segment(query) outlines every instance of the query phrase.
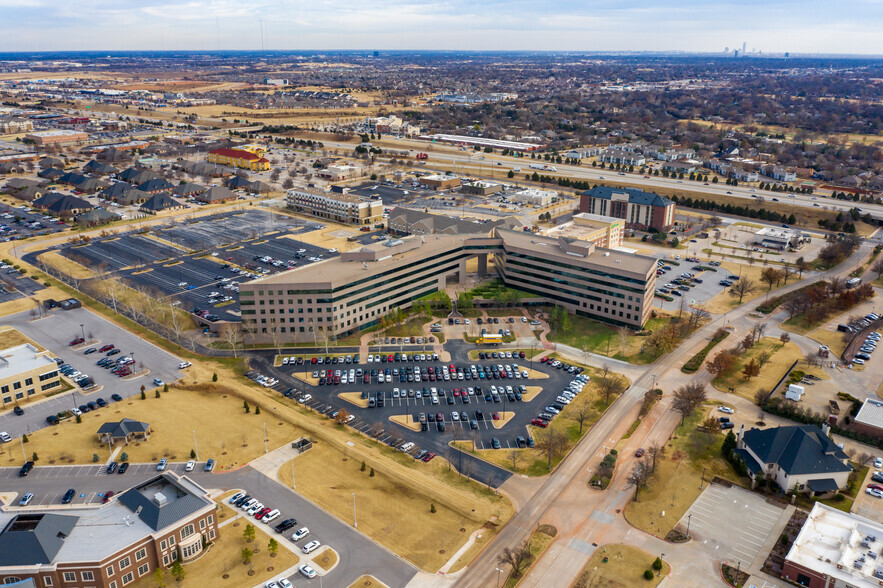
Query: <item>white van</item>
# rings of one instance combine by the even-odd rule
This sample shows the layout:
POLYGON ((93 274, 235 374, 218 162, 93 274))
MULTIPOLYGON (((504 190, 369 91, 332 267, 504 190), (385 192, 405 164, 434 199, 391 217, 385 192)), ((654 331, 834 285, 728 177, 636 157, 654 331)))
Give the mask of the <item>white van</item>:
POLYGON ((408 452, 412 450, 415 446, 416 445, 412 442, 409 442, 405 443, 399 447, 399 451, 404 452, 408 452))
POLYGON ((280 512, 278 509, 274 509, 265 515, 261 520, 262 523, 268 524, 280 516, 280 512))

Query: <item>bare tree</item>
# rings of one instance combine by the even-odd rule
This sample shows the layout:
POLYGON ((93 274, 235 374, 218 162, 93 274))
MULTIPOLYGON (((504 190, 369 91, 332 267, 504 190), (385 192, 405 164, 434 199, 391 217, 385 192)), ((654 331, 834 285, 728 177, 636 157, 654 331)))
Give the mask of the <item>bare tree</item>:
POLYGON ((547 469, 551 471, 551 462, 562 452, 566 449, 568 442, 566 434, 553 424, 536 437, 536 446, 547 458, 547 469))
POLYGON ((281 355, 284 340, 283 331, 284 327, 280 324, 276 323, 269 329, 271 336, 273 347, 275 348, 277 355, 281 355))
POLYGON ((582 436, 584 424, 593 416, 593 409, 590 403, 588 396, 583 395, 578 397, 571 405, 569 408, 568 415, 570 419, 579 424, 579 434, 582 436))
POLYGON ((233 349, 234 359, 237 358, 237 346, 242 344, 243 338, 243 331, 240 324, 232 324, 225 327, 222 332, 223 337, 225 342, 233 349))
POLYGON ((615 374, 611 374, 599 380, 599 388, 604 397, 605 404, 609 404, 610 400, 610 396, 617 396, 625 390, 625 384, 623 380, 615 374))
POLYGON ((863 452, 858 453, 856 459, 860 465, 865 466, 869 464, 874 458, 871 454, 863 451, 863 452))
POLYGON ((680 387, 674 391, 672 405, 672 409, 682 414, 682 420, 681 425, 683 425, 686 417, 692 414, 694 410, 704 403, 707 398, 707 393, 704 385, 694 382, 680 387))
POLYGON ((500 565, 509 565, 512 569, 511 573, 513 578, 520 577, 531 557, 529 540, 525 540, 520 546, 513 548, 505 547, 498 556, 497 560, 500 565))
POLYGON ((634 501, 637 502, 638 494, 640 487, 644 486, 649 478, 652 470, 648 461, 644 460, 640 460, 636 462, 634 467, 626 479, 627 483, 627 487, 634 487, 635 489, 634 501))
POLYGON ((689 320, 689 326, 691 330, 698 328, 702 321, 710 317, 710 313, 706 310, 702 304, 697 302, 691 309, 689 320))
POLYGON ((647 449, 647 454, 651 461, 651 472, 655 472, 655 469, 657 464, 657 460, 663 456, 665 452, 665 444, 661 445, 654 440, 651 445, 647 449))
POLYGON ((741 304, 744 296, 752 293, 755 291, 756 287, 752 279, 744 278, 739 280, 731 287, 730 292, 735 295, 739 296, 739 303, 741 304))
MULTIPOLYGON (((509 451, 508 457, 511 463, 513 472, 518 470, 518 465, 523 457, 522 452, 518 449, 513 449, 509 451)), ((452 430, 454 429, 452 426, 452 430)))
POLYGON ((879 280, 882 274, 883 276, 883 257, 879 258, 881 259, 876 260, 873 266, 872 265, 872 270, 878 274, 878 278, 879 280))
POLYGON ((754 403, 762 408, 765 406, 770 394, 768 390, 761 388, 756 391, 754 395, 754 403))

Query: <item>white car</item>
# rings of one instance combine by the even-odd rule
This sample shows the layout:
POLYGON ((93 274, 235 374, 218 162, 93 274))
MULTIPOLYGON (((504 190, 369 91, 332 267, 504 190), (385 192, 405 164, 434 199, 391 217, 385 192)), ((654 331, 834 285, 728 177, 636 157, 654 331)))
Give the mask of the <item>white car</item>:
POLYGON ((356 417, 353 415, 351 414, 346 417, 346 423, 348 424, 354 421, 356 417))
POLYGON ((731 408, 721 405, 722 406, 718 406, 718 411, 723 413, 730 414, 734 414, 735 411, 731 408))
POLYGON ((78 408, 73 408, 69 410, 73 415, 77 416, 81 416, 82 415, 82 411, 78 408))
POLYGON ((865 493, 873 496, 877 498, 883 498, 883 493, 879 490, 872 488, 866 488, 866 489, 865 493))
POLYGON ((263 503, 258 502, 253 505, 246 511, 248 515, 252 516, 260 510, 264 508, 264 507, 263 503))
POLYGON ((196 463, 194 460, 191 460, 186 463, 185 468, 185 472, 190 472, 194 470, 196 463))
POLYGON ((178 366, 178 369, 185 369, 192 366, 192 363, 188 361, 183 361, 185 362, 180 362, 178 366))
POLYGON ((245 495, 244 492, 238 492, 231 496, 228 501, 231 505, 232 504, 241 498, 245 495))
POLYGON ((305 564, 301 564, 299 567, 300 574, 301 573, 308 578, 313 578, 317 576, 317 572, 312 568, 305 564))
POLYGON ((303 404, 311 400, 312 398, 311 394, 306 394, 297 399, 297 402, 303 404))
POLYGON ((293 584, 286 578, 280 578, 278 582, 280 588, 293 588, 293 584))
POLYGON ((11 437, 7 432, 3 431, 4 432, 0 432, 0 442, 6 443, 11 442, 12 438, 11 437))
POLYGON ((876 457, 874 463, 875 468, 883 468, 883 458, 879 457, 876 457))
POLYGON ((307 527, 303 527, 298 530, 292 535, 291 540, 295 542, 300 540, 307 536, 310 532, 307 527))
POLYGON ((274 581, 270 581, 265 584, 265 588, 279 588, 279 585, 274 581))
POLYGON ((303 546, 302 551, 304 554, 308 554, 314 551, 319 548, 321 544, 319 541, 315 540, 310 542, 303 546))

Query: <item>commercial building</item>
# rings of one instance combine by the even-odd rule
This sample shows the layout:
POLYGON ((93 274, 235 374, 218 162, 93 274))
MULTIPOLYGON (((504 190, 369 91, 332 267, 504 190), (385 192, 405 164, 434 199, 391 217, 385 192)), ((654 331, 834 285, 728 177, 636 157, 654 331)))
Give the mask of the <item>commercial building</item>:
POLYGON ((781 577, 791 583, 810 588, 878 588, 883 582, 883 526, 880 522, 833 508, 817 501, 808 517, 785 559, 781 577))
POLYGON ((33 130, 33 125, 31 121, 23 118, 7 117, 0 117, 0 134, 7 134, 28 132, 33 130))
POLYGON ((274 86, 289 86, 289 80, 284 78, 267 78, 263 80, 265 85, 274 86))
POLYGON ((669 232, 674 225, 675 207, 674 202, 657 194, 631 188, 616 188, 605 186, 597 186, 592 189, 582 193, 580 199, 579 212, 620 218, 626 220, 626 228, 641 230, 654 229, 661 232, 669 232))
POLYGON ((317 170, 316 174, 320 177, 332 181, 341 181, 363 177, 365 174, 364 168, 348 164, 331 164, 324 168, 317 170))
POLYGON ((422 135, 419 138, 427 141, 453 144, 463 146, 473 147, 477 146, 481 148, 489 147, 501 150, 508 149, 509 151, 522 152, 528 152, 535 151, 546 146, 543 144, 537 144, 493 139, 487 138, 456 135, 441 134, 422 135))
POLYGON ((616 249, 622 246, 625 227, 625 221, 617 218, 585 213, 574 214, 572 221, 554 227, 545 233, 548 236, 560 236, 569 237, 592 243, 601 248, 616 249))
POLYGON ((448 216, 400 207, 396 207, 389 212, 387 220, 387 225, 390 232, 400 236, 441 234, 456 235, 480 235, 489 236, 495 228, 516 229, 522 227, 519 219, 513 216, 482 221, 448 216))
POLYGON ((536 188, 526 188, 512 192, 507 192, 504 194, 507 200, 523 204, 532 205, 538 208, 544 208, 556 202, 559 198, 559 194, 555 191, 543 190, 536 188))
POLYGON ((37 587, 104 588, 120 588, 151 574, 159 567, 168 568, 179 556, 184 563, 202 554, 205 545, 218 537, 216 505, 206 490, 188 478, 167 472, 120 493, 107 503, 96 506, 86 505, 61 509, 57 507, 2 509, 0 517, 0 584, 31 580, 37 587))
POLYGON ((253 171, 265 171, 270 169, 270 161, 263 157, 244 149, 220 148, 207 153, 206 158, 206 162, 222 165, 246 169, 253 171))
POLYGON ((30 400, 37 396, 56 390, 61 384, 61 378, 56 363, 49 355, 49 351, 35 343, 15 329, 0 330, 0 397, 1 405, 6 408, 24 400, 30 400))
POLYGON ((456 176, 441 175, 437 174, 435 175, 428 175, 424 176, 419 179, 420 183, 432 189, 439 190, 450 189, 461 185, 461 179, 456 176))
POLYGON ((828 426, 820 427, 813 425, 796 425, 764 429, 752 428, 746 431, 743 426, 738 435, 738 453, 745 462, 752 480, 756 480, 759 475, 776 483, 783 491, 796 491, 819 497, 826 497, 847 486, 849 474, 854 470, 848 463, 848 456, 828 435, 828 426))
POLYGON ((487 196, 499 193, 503 190, 503 186, 500 183, 486 180, 474 180, 470 181, 462 182, 461 192, 463 193, 483 196, 487 196))
POLYGON ((383 200, 367 198, 351 194, 328 192, 310 188, 299 189, 289 190, 287 198, 288 207, 296 211, 301 212, 340 223, 367 226, 377 223, 381 223, 383 219, 383 200))
POLYGON ((780 250, 785 250, 791 248, 797 248, 802 241, 800 232, 791 229, 774 227, 765 227, 755 232, 755 243, 765 247, 780 250))
POLYGON ((58 129, 60 130, 41 131, 28 133, 25 137, 26 140, 33 141, 35 145, 42 146, 56 144, 68 144, 86 141, 89 137, 87 133, 80 131, 58 129))
POLYGON ((565 238, 548 238, 521 231, 495 229, 491 236, 431 235, 378 243, 319 262, 239 285, 243 327, 249 339, 256 342, 272 341, 274 334, 289 342, 318 342, 350 333, 376 324, 394 308, 408 308, 415 300, 443 289, 449 276, 455 275, 460 282, 466 280, 466 263, 476 257, 479 276, 488 274, 488 261, 492 258, 497 273, 506 286, 533 294, 579 315, 639 330, 649 317, 656 283, 656 258, 598 248, 594 244, 565 238))
POLYGON ((851 428, 859 433, 877 438, 883 438, 883 401, 867 397, 859 411, 852 421, 851 428))

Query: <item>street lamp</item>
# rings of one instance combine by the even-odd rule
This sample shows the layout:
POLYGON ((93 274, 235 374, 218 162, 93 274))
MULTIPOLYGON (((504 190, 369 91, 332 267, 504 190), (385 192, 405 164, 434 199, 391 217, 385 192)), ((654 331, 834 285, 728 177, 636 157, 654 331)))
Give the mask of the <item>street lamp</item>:
POLYGON ((357 519, 356 502, 356 498, 354 493, 352 493, 353 500, 354 516, 354 527, 358 528, 357 527, 357 519))
POLYGON ((194 442, 195 450, 196 460, 199 461, 198 446, 196 434, 195 430, 193 430, 194 442))
POLYGON ((80 324, 82 336, 85 342, 85 337, 84 324, 80 324))
POLYGON ((687 539, 689 539, 689 532, 692 514, 693 513, 689 513, 688 516, 688 523, 686 533, 687 539))
MULTIPOLYGON (((657 572, 657 576, 658 578, 661 574, 661 571, 663 566, 660 566, 660 568, 657 572)), ((661 553, 660 559, 661 563, 665 555, 664 553, 661 553)))
POLYGON ((703 468, 702 478, 700 484, 700 491, 703 487, 704 483, 704 477, 706 469, 707 468, 703 468))
POLYGON ((499 588, 501 575, 502 571, 500 568, 495 568, 498 573, 497 576, 497 582, 496 584, 497 588, 499 588))

